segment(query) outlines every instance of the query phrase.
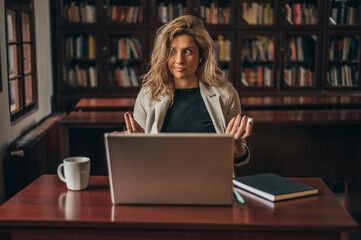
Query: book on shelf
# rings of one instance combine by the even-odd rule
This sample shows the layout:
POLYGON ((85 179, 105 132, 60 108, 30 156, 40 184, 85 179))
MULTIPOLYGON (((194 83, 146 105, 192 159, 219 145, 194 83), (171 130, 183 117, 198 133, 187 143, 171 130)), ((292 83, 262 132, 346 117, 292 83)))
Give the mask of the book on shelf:
POLYGON ((202 19, 204 19, 207 24, 230 24, 231 22, 231 8, 230 6, 224 7, 220 7, 216 4, 215 3, 211 3, 208 7, 202 4, 200 7, 200 15, 202 19))
POLYGON ((218 35, 216 41, 215 39, 216 50, 215 50, 217 58, 220 61, 230 62, 231 60, 231 41, 227 38, 226 38, 222 35, 218 35))
POLYGON ((245 2, 243 2, 242 9, 242 14, 244 21, 248 23, 248 24, 255 25, 255 24, 260 25, 269 25, 274 23, 274 10, 270 3, 245 2))
POLYGON ((166 5, 164 4, 166 3, 160 3, 157 7, 156 16, 157 14, 157 20, 162 23, 166 23, 178 17, 186 14, 187 13, 187 9, 182 3, 174 4, 170 3, 166 5), (172 10, 172 11, 170 10, 171 8, 172 10))
POLYGON ((314 38, 314 36, 308 37, 310 36, 291 36, 288 40, 288 48, 286 52, 286 60, 295 62, 296 61, 312 61, 312 63, 315 59, 315 54, 316 44, 314 38))
POLYGON ((329 84, 333 87, 356 87, 358 78, 359 77, 357 69, 357 65, 331 65, 327 76, 329 84))
POLYGON ((330 44, 329 53, 329 57, 330 61, 344 61, 357 62, 358 56, 357 56, 360 43, 354 38, 348 37, 342 37, 335 39, 331 39, 330 44))
POLYGON ((285 5, 286 15, 286 20, 291 24, 297 25, 306 24, 317 24, 318 15, 317 12, 317 6, 314 4, 299 3, 289 4, 288 3, 285 5))
POLYGON ((313 82, 314 74, 312 69, 301 66, 293 66, 290 68, 285 68, 284 71, 284 82, 290 87, 311 87, 313 86, 313 82))
POLYGON ((117 86, 122 87, 139 87, 138 75, 134 67, 122 67, 124 68, 117 67, 114 71, 113 77, 113 81, 117 86))
POLYGON ((140 41, 138 38, 130 37, 122 37, 117 40, 116 49, 117 54, 116 54, 118 59, 132 59, 132 58, 136 59, 140 59, 142 55, 142 46, 140 41))
POLYGON ((142 15, 143 13, 142 6, 119 6, 115 5, 110 7, 110 19, 115 22, 121 23, 125 23, 129 24, 134 23, 132 24, 138 23, 142 23, 143 19, 142 15))
POLYGON ((96 9, 95 5, 91 5, 86 2, 80 2, 78 3, 74 1, 73 1, 69 3, 71 4, 65 4, 63 7, 64 12, 63 15, 66 21, 70 23, 95 23, 96 21, 96 9))
POLYGON ((291 179, 287 178, 271 173, 263 173, 233 178, 233 185, 240 188, 273 202, 277 201, 290 199, 308 196, 318 194, 318 189, 314 187, 307 185, 291 179))
POLYGON ((251 67, 244 67, 244 69, 242 73, 242 83, 247 87, 272 87, 273 83, 273 72, 272 68, 268 66, 258 65, 259 66, 251 67))
POLYGON ((340 1, 335 5, 331 5, 331 17, 333 21, 333 24, 349 24, 351 25, 356 24, 360 24, 361 22, 361 3, 356 4, 355 5, 356 1, 352 2, 352 1, 348 2, 344 1, 340 1))
POLYGON ((262 37, 260 36, 254 39, 243 39, 242 60, 245 61, 273 61, 274 59, 274 41, 269 37, 262 37))
POLYGON ((96 55, 95 57, 95 40, 93 36, 91 34, 88 39, 88 58, 91 59, 95 59, 96 55))
POLYGON ((97 73, 96 68, 95 66, 81 67, 77 64, 73 69, 73 67, 69 67, 63 66, 64 76, 64 77, 63 81, 68 85, 71 87, 89 87, 94 88, 98 86, 97 73))
POLYGON ((290 60, 293 61, 297 61, 296 45, 296 42, 294 37, 291 37, 290 42, 291 57, 290 60))
POLYGON ((65 42, 65 51, 66 51, 65 55, 67 59, 87 59, 94 60, 96 56, 95 55, 96 48, 95 45, 95 40, 93 36, 91 35, 80 35, 78 36, 70 36, 66 37, 65 42))

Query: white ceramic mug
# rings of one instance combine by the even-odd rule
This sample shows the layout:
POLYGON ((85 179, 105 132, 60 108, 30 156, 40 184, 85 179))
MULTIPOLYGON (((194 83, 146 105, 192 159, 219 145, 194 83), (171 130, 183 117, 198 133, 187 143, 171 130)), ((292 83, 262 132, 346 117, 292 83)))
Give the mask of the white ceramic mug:
POLYGON ((68 189, 71 190, 80 190, 85 189, 88 185, 89 176, 90 172, 90 159, 87 157, 70 157, 64 159, 62 164, 59 165, 57 171, 59 177, 62 181, 66 183, 68 189), (62 169, 63 167, 64 169, 64 174, 63 176, 62 169))

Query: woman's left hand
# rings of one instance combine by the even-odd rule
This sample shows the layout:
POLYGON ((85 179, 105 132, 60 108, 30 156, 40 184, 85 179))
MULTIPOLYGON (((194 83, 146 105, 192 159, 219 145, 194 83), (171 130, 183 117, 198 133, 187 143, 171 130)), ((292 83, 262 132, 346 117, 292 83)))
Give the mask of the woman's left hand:
POLYGON ((236 157, 240 157, 244 155, 246 152, 246 150, 242 143, 241 139, 245 139, 250 136, 251 136, 253 124, 253 120, 247 121, 251 118, 248 118, 245 114, 242 118, 240 113, 237 116, 232 118, 230 122, 228 124, 226 131, 226 133, 230 133, 233 134, 235 141, 236 148, 236 152, 235 153, 236 157))

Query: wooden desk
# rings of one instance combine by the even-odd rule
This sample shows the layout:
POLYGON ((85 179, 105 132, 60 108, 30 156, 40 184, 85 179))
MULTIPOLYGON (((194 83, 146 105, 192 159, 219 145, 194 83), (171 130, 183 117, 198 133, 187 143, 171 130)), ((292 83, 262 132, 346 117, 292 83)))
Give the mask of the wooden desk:
POLYGON ((135 102, 135 98, 83 98, 76 104, 75 108, 81 111, 132 111, 134 107, 135 102))
POLYGON ((233 206, 161 206, 123 205, 115 206, 111 204, 107 176, 91 176, 89 188, 83 191, 67 191, 65 184, 54 175, 43 175, 38 179, 0 207, 0 239, 131 239, 259 239, 276 240, 320 239, 325 240, 344 239, 346 232, 356 230, 357 224, 340 204, 320 178, 297 178, 298 181, 317 187, 320 191, 319 195, 275 203, 269 202, 250 194, 242 193, 247 204, 241 206, 234 201, 233 206))
MULTIPOLYGON (((242 108, 246 110, 296 110, 301 109, 305 110, 328 109, 354 109, 361 108, 361 96, 357 95, 353 96, 347 95, 348 96, 340 95, 313 95, 309 96, 241 96, 242 108)), ((83 98, 74 106, 81 111, 132 111, 135 103, 135 98, 83 98)))

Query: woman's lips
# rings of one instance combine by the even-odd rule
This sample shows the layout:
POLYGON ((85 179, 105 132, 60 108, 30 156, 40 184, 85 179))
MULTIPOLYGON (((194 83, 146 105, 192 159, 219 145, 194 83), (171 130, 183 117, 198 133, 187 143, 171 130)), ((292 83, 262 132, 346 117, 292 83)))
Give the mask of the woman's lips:
POLYGON ((180 72, 184 71, 186 69, 184 68, 175 68, 175 71, 180 72))

